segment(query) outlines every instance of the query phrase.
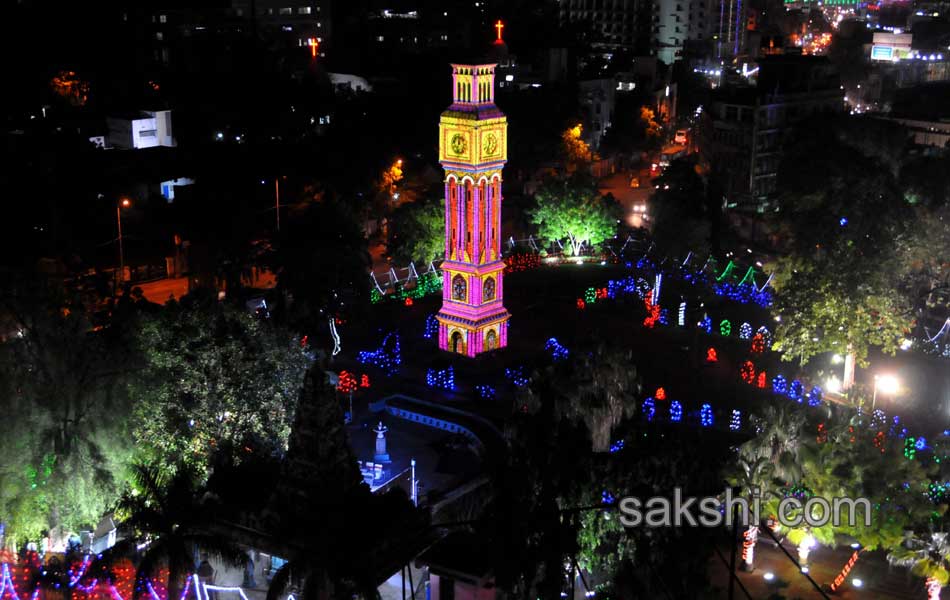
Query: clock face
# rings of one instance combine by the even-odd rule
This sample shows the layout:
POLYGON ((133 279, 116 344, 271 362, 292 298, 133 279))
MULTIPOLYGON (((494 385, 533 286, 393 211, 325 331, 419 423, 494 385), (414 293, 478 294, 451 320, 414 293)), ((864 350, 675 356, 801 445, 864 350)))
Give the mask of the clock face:
POLYGON ((467 143, 464 136, 457 133, 453 135, 450 141, 450 145, 453 153, 459 155, 464 154, 467 148, 467 143))
POLYGON ((498 148, 498 141, 496 136, 492 133, 488 133, 485 137, 483 147, 485 155, 494 155, 498 148))

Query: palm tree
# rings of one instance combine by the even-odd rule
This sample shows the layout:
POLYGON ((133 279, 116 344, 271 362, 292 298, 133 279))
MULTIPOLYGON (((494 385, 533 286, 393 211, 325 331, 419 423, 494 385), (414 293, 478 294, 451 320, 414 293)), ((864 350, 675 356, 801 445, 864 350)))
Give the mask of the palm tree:
POLYGON ((912 573, 925 578, 928 600, 939 600, 941 591, 950 579, 950 545, 945 532, 931 532, 925 535, 908 534, 903 545, 888 554, 888 559, 893 565, 910 567, 912 573))
MULTIPOLYGON (((753 459, 740 456, 738 462, 738 471, 733 477, 729 478, 729 483, 739 488, 741 495, 749 501, 751 507, 756 499, 760 499, 772 480, 773 466, 765 457, 760 456, 753 459)), ((754 570, 754 552, 759 530, 759 522, 750 520, 747 528, 743 533, 743 542, 742 551, 743 569, 750 572, 754 570)))
POLYGON ((805 422, 805 414, 799 410, 793 410, 784 404, 777 406, 766 406, 761 416, 753 416, 757 436, 740 447, 740 456, 750 460, 762 457, 772 464, 775 476, 788 482, 801 480, 802 472, 799 455, 804 439, 803 434, 805 422))
POLYGON ((198 478, 193 470, 181 464, 171 474, 155 465, 138 463, 132 467, 134 491, 125 495, 119 502, 118 513, 126 516, 125 523, 133 532, 133 536, 117 545, 105 560, 132 552, 136 547, 146 546, 137 563, 136 582, 146 582, 157 577, 162 566, 168 569, 167 599, 178 599, 183 582, 195 572, 195 556, 197 549, 209 556, 221 559, 225 564, 241 567, 246 564, 247 558, 245 551, 233 542, 209 531, 208 525, 214 522, 215 503, 197 483, 198 478))

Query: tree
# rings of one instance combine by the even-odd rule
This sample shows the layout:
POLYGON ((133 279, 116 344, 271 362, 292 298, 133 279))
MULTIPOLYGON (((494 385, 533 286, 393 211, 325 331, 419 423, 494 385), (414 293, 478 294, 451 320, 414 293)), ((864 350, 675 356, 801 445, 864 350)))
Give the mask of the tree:
POLYGON ((560 240, 565 239, 569 242, 572 256, 578 255, 584 244, 594 245, 612 237, 616 234, 620 213, 619 207, 611 195, 602 196, 593 181, 582 176, 574 176, 563 180, 553 179, 545 182, 535 195, 535 207, 528 212, 532 223, 538 226, 539 236, 551 240, 560 240))
MULTIPOLYGON (((168 598, 178 598, 186 579, 197 571, 195 561, 197 552, 216 557, 233 566, 242 566, 248 561, 245 551, 227 538, 215 534, 211 529, 218 510, 198 483, 205 475, 185 464, 174 465, 171 470, 152 464, 138 463, 132 467, 133 490, 124 496, 118 506, 118 515, 124 519, 124 525, 132 531, 132 537, 115 546, 106 560, 112 560, 140 546, 146 546, 137 565, 136 580, 140 582, 157 579, 161 565, 168 569, 166 589, 168 598)), ((143 585, 138 592, 136 598, 148 597, 143 585)))
POLYGON ((258 320, 243 310, 202 296, 184 298, 181 303, 170 303, 159 313, 142 318, 136 334, 136 342, 145 364, 132 388, 133 396, 137 398, 135 438, 144 453, 163 464, 174 464, 181 460, 199 469, 207 466, 211 453, 222 448, 239 456, 248 452, 282 453, 286 446, 298 394, 310 360, 297 338, 271 322, 258 320))
POLYGON ((369 291, 368 275, 370 263, 366 240, 353 211, 339 201, 328 199, 321 202, 308 203, 286 223, 277 239, 275 250, 265 260, 278 277, 277 289, 280 293, 276 315, 284 321, 308 329, 326 323, 327 318, 341 310, 357 310, 367 303, 369 291))
POLYGON ((582 138, 582 125, 578 124, 564 131, 562 135, 562 143, 563 151, 567 159, 568 163, 575 165, 590 163, 598 158, 587 143, 582 138))
MULTIPOLYGON (((740 494, 748 500, 751 507, 754 498, 769 490, 772 481, 773 465, 763 456, 750 459, 740 455, 737 463, 737 467, 727 479, 730 485, 739 488, 740 494)), ((754 552, 758 537, 759 523, 751 522, 743 533, 742 559, 744 570, 751 572, 754 568, 754 552)))
POLYGON ((928 600, 939 600, 942 589, 950 580, 950 543, 945 532, 936 532, 932 531, 923 535, 909 534, 905 540, 903 545, 888 554, 888 559, 893 565, 910 567, 912 573, 925 578, 928 600))
POLYGON ((393 213, 389 230, 390 235, 389 252, 399 264, 407 264, 411 261, 417 261, 421 266, 444 254, 444 235, 445 227, 444 200, 429 200, 401 204, 393 213))
POLYGON ((7 417, 4 437, 0 441, 0 509, 9 539, 37 538, 42 530, 58 527, 67 532, 94 526, 106 510, 117 500, 124 484, 123 466, 134 448, 128 434, 130 400, 123 384, 132 366, 120 325, 95 332, 86 317, 86 308, 51 281, 36 278, 6 281, 0 296, 0 309, 18 333, 0 346, 0 408, 7 417))

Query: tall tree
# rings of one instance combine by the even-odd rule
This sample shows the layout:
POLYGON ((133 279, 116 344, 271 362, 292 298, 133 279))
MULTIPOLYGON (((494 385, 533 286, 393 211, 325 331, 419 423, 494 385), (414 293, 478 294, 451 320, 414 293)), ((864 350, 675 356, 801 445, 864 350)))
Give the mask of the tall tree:
POLYGON ((389 226, 390 242, 388 248, 394 260, 401 265, 408 265, 411 260, 424 266, 444 253, 444 236, 445 226, 444 201, 436 199, 427 199, 400 205, 393 213, 389 226))
POLYGON ((166 464, 174 464, 181 460, 193 466, 206 467, 211 454, 222 447, 236 456, 253 451, 282 453, 285 449, 303 376, 310 361, 298 338, 273 323, 256 319, 241 309, 198 294, 168 305, 160 312, 143 318, 137 330, 136 341, 144 362, 142 371, 132 386, 136 403, 136 427, 134 434, 142 452, 166 464))
POLYGON ((118 326, 94 332, 84 306, 48 279, 6 281, 0 293, 0 308, 15 333, 6 343, 0 344, 0 408, 7 417, 6 434, 0 444, 0 510, 9 538, 37 537, 41 530, 60 527, 67 532, 94 525, 117 498, 123 486, 123 465, 134 448, 127 432, 130 400, 122 382, 131 369, 130 354, 118 326))
POLYGON ((579 254, 583 245, 595 245, 615 236, 619 222, 620 208, 611 195, 601 195, 594 181, 584 175, 575 175, 565 179, 552 179, 545 182, 535 195, 535 207, 529 210, 531 222, 538 226, 538 235, 549 240, 566 240, 569 244, 571 255, 575 256, 579 254))

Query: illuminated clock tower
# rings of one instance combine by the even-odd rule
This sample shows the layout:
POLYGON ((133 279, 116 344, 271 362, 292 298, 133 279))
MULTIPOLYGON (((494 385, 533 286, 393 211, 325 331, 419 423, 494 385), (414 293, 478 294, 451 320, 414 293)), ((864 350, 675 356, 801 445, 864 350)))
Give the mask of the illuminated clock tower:
POLYGON ((438 314, 440 349, 471 356, 507 346, 507 324, 510 316, 503 304, 503 273, 505 265, 501 256, 501 234, 502 172, 507 156, 507 119, 494 103, 495 64, 452 64, 453 103, 441 116, 439 128, 439 159, 445 171, 445 260, 442 264, 443 276, 443 305, 438 314))

